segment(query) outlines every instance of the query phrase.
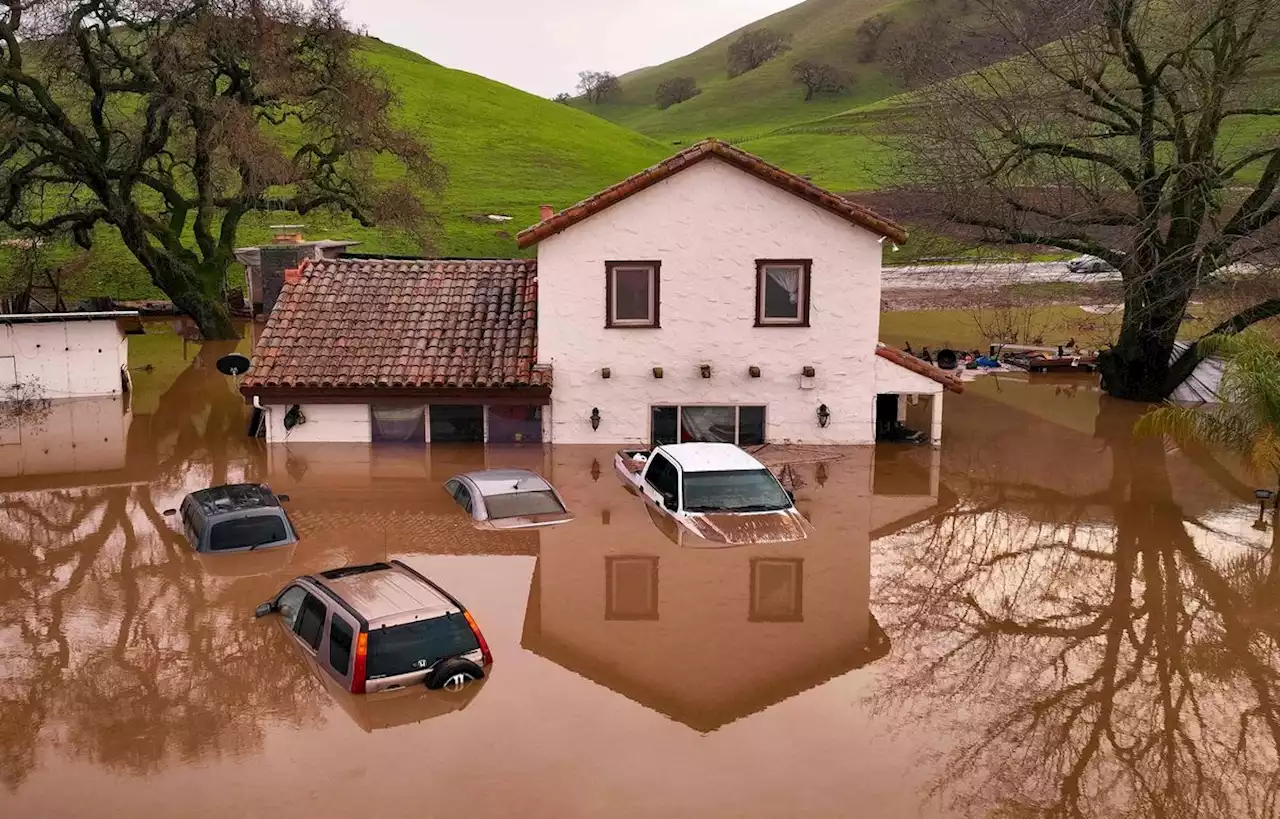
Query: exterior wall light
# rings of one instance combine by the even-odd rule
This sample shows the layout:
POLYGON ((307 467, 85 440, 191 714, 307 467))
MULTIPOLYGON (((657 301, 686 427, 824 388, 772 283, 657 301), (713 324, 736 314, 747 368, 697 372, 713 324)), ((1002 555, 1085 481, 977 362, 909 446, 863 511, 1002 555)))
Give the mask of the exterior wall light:
POLYGON ((607 367, 601 368, 601 375, 602 379, 611 379, 611 368, 607 367))
POLYGON ((751 378, 761 378, 761 367, 752 365, 748 369, 748 373, 751 378))
POLYGON ((812 366, 805 366, 802 370, 802 375, 807 378, 812 378, 816 376, 816 369, 812 366))
POLYGON ((700 366, 701 377, 705 379, 710 379, 712 372, 712 366, 708 364, 704 364, 700 366))
POLYGON ((817 411, 817 417, 820 428, 826 428, 830 422, 831 414, 829 409, 826 404, 821 404, 817 411))
POLYGON ((652 371, 654 379, 663 379, 663 371, 662 367, 654 367, 652 371))
POLYGON ((590 423, 593 430, 598 430, 602 417, 598 408, 593 408, 589 417, 590 423))

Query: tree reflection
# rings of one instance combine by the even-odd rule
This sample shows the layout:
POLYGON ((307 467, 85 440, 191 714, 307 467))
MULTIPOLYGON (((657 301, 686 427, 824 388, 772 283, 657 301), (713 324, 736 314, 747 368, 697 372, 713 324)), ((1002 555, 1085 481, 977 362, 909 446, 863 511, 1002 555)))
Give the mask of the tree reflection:
POLYGON ((212 364, 225 349, 206 344, 188 369, 172 384, 151 420, 137 419, 130 431, 126 474, 138 482, 96 487, 91 472, 79 477, 82 485, 66 489, 10 492, 0 495, 0 782, 14 790, 38 766, 37 747, 55 746, 76 757, 139 774, 152 772, 174 761, 246 753, 261 747, 267 723, 302 724, 319 718, 325 690, 272 627, 252 618, 253 607, 281 584, 282 576, 211 577, 158 510, 193 474, 219 482, 251 476, 262 469, 257 444, 245 437, 243 404, 219 377, 211 378, 212 364))
POLYGON ((987 482, 954 513, 934 521, 921 537, 899 537, 881 560, 874 600, 896 648, 875 704, 941 738, 936 753, 942 767, 933 795, 973 815, 1065 817, 1271 817, 1280 815, 1280 628, 1273 614, 1278 590, 1260 563, 1274 560, 1184 514, 1175 502, 1160 442, 1130 436, 1131 415, 1104 401, 1096 432, 1111 454, 1113 480, 1105 493, 1075 498, 1050 489, 987 482), (1192 533, 1206 533, 1208 547, 1198 549, 1192 533))

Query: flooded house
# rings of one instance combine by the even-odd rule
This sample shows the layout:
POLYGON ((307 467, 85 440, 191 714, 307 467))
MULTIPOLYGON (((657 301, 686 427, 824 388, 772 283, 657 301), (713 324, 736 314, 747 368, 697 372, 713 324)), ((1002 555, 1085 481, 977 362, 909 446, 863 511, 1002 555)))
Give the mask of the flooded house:
POLYGON ((559 213, 544 206, 541 222, 518 234, 520 248, 537 248, 537 260, 452 260, 307 257, 287 272, 241 390, 261 411, 261 428, 269 442, 454 442, 602 444, 716 441, 747 445, 774 442, 839 445, 872 443, 907 418, 907 405, 928 402, 928 439, 940 443, 943 393, 962 389, 957 377, 878 345, 882 245, 906 241, 901 226, 725 143, 706 140, 559 213))
POLYGON ((123 394, 129 389, 128 358, 128 336, 143 333, 139 313, 131 311, 0 314, 0 391, 20 389, 31 394, 22 396, 54 400, 123 394))

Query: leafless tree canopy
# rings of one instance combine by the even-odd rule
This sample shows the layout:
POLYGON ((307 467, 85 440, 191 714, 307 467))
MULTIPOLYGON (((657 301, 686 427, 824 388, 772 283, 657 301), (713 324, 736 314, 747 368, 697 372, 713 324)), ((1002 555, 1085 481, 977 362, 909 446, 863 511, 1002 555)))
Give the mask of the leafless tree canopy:
POLYGON ((395 155, 417 185, 435 188, 442 183, 441 171, 420 142, 392 125, 393 96, 382 77, 365 65, 334 0, 87 0, 4 0, 0 5, 0 222, 34 234, 68 230, 86 247, 96 224, 112 225, 158 287, 194 318, 207 337, 228 337, 235 334, 219 292, 243 217, 254 210, 280 209, 302 213, 321 207, 348 212, 364 224, 391 218, 421 226, 424 208, 408 183, 377 185, 373 157, 395 155))
POLYGON ((791 36, 768 28, 761 28, 746 31, 729 45, 727 57, 728 77, 733 78, 757 68, 781 54, 791 49, 791 36))
POLYGON ((824 63, 818 63, 808 60, 802 60, 792 65, 792 75, 795 82, 803 86, 805 90, 805 102, 811 101, 816 95, 825 94, 832 95, 842 93, 846 88, 846 81, 842 72, 834 66, 824 63))
POLYGON ((592 104, 600 104, 608 101, 622 90, 619 79, 610 72, 582 71, 579 75, 578 91, 592 104))
POLYGON ((0 312, 59 312, 67 309, 67 292, 83 281, 90 268, 90 253, 57 253, 58 248, 55 243, 32 235, 0 241, 0 312))
MULTIPOLYGON (((997 39, 1020 50, 1016 58, 984 66, 979 58, 937 47, 922 58, 939 79, 897 123, 895 137, 907 157, 902 174, 912 187, 930 193, 929 216, 950 224, 977 228, 987 242, 1040 245, 1099 256, 1121 270, 1125 285, 1125 320, 1117 341, 1100 362, 1108 392, 1121 397, 1156 400, 1170 393, 1196 363, 1195 349, 1171 366, 1172 346, 1189 302, 1201 284, 1235 262, 1273 263, 1280 209, 1280 95, 1266 72, 1268 55, 1280 54, 1280 0, 1183 0, 1177 3, 1129 0, 971 0, 997 39)), ((1280 312, 1279 288, 1215 328, 1229 333, 1280 312)), ((1235 272, 1266 269, 1236 266, 1235 272)))
POLYGON ((659 84, 655 92, 655 100, 659 108, 666 109, 672 106, 691 99, 701 93, 693 77, 677 77, 666 80, 659 84))

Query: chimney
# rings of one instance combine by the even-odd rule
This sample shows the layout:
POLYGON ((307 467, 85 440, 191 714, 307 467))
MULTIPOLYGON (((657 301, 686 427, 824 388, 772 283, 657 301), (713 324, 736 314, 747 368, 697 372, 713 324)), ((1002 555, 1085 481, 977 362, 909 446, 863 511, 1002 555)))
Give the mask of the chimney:
POLYGON ((540 221, 544 222, 547 221, 553 217, 555 213, 553 206, 544 204, 540 208, 540 221))
POLYGON ((278 245, 301 244, 304 240, 302 229, 305 225, 298 224, 294 225, 275 225, 271 226, 273 233, 273 244, 278 245))

